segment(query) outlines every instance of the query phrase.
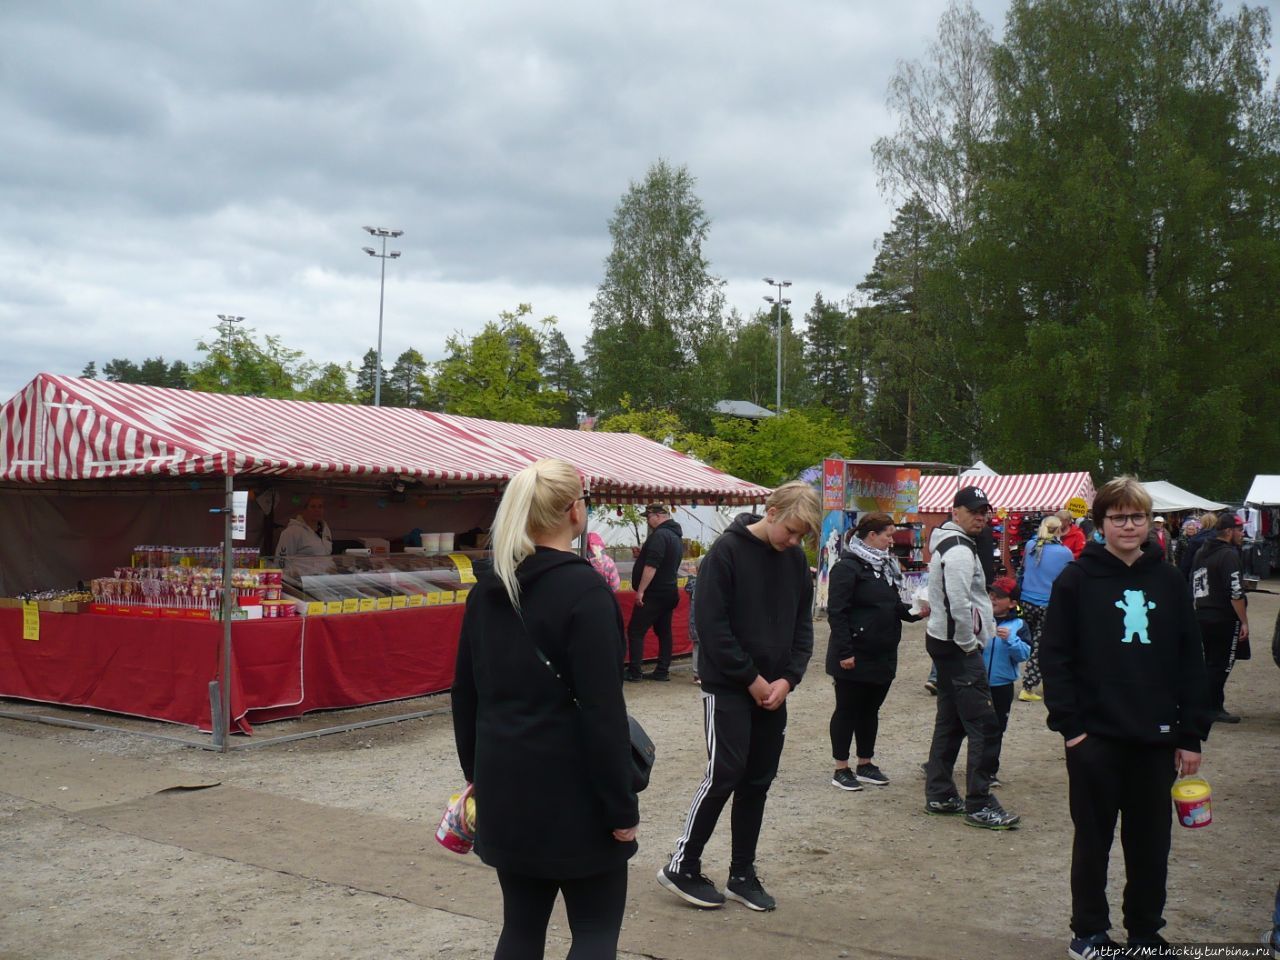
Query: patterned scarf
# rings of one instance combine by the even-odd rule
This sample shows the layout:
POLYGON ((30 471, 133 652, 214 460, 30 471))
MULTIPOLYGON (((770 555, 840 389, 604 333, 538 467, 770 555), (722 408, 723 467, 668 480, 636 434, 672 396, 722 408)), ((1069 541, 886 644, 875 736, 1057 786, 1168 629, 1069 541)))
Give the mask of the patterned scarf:
POLYGON ((848 541, 847 548, 856 557, 869 565, 889 582, 894 588, 900 588, 903 579, 898 559, 891 552, 870 547, 863 540, 856 536, 851 536, 848 541))

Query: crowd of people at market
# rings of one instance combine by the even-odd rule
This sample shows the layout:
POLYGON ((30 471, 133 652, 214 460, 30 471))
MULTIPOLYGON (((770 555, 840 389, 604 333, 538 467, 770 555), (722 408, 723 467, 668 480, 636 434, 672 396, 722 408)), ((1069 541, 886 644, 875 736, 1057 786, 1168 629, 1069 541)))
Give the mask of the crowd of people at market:
MULTIPOLYGON (((1073 837, 1069 955, 1080 960, 1117 955, 1106 891, 1108 858, 1119 817, 1126 872, 1122 917, 1129 945, 1160 956, 1171 833, 1170 792, 1177 777, 1194 777, 1212 724, 1239 720, 1224 707, 1224 685, 1249 629, 1239 553, 1241 522, 1230 511, 1167 531, 1140 482, 1121 476, 1100 487, 1085 525, 1061 514, 1045 518, 1015 575, 989 576, 977 545, 992 508, 978 484, 957 491, 950 520, 932 531, 927 596, 908 606, 892 544, 895 520, 883 512, 861 514, 830 574, 825 668, 833 683, 831 784, 847 792, 886 787, 898 773, 876 764, 879 711, 895 678, 903 622, 924 621, 936 702, 932 742, 923 767, 926 814, 997 832, 1020 827, 1020 817, 998 800, 1001 746, 1014 698, 1045 703, 1048 726, 1063 737, 1073 837), (967 739, 967 760, 958 784, 954 766, 967 739)), ((587 505, 580 475, 568 462, 544 459, 520 472, 505 491, 493 527, 494 573, 481 579, 468 598, 459 646, 452 706, 459 759, 477 804, 476 852, 497 871, 503 894, 503 926, 495 958, 541 958, 552 905, 563 896, 577 959, 615 957, 627 896, 627 861, 636 854, 640 811, 633 749, 637 724, 627 715, 623 680, 668 680, 672 657, 671 614, 678 601, 679 530, 662 503, 644 510, 651 534, 632 571, 637 605, 625 627, 599 543, 584 558, 573 547, 586 528, 587 505), (650 628, 659 636, 659 661, 648 675, 638 668, 650 628)), ((813 578, 801 541, 821 530, 820 501, 812 485, 795 481, 773 491, 760 514, 743 513, 713 544, 698 568, 691 619, 708 761, 670 855, 656 872, 661 887, 698 909, 718 909, 731 899, 756 912, 778 907, 757 873, 756 853, 768 796, 784 746, 788 695, 802 682, 813 651, 813 578), (703 854, 725 806, 730 803, 730 860, 723 889, 706 875, 703 854)))

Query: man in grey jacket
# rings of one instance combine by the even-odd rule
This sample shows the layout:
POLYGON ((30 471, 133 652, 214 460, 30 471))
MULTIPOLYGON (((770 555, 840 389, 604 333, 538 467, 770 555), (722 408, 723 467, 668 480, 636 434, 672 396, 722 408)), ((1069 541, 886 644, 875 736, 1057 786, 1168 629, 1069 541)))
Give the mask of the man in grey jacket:
POLYGON ((926 813, 944 815, 963 813, 967 825, 1003 831, 1017 826, 1021 818, 1004 810, 991 792, 999 751, 999 725, 992 702, 982 652, 996 628, 983 570, 978 558, 975 540, 986 523, 991 504, 977 485, 960 488, 953 502, 952 520, 935 529, 931 535, 928 595, 931 610, 926 629, 926 648, 937 670, 937 713, 926 773, 926 813), (967 796, 960 798, 952 775, 962 740, 968 736, 967 796))

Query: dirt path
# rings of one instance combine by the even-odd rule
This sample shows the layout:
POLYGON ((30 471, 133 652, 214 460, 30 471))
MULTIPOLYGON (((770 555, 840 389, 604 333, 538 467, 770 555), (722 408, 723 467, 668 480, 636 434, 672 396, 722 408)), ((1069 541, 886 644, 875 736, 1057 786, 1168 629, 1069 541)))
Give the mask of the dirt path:
MULTIPOLYGON (((430 838, 443 803, 459 782, 448 717, 438 717, 224 756, 113 733, 87 733, 0 719, 0 957, 50 960, 91 955, 104 958, 485 958, 491 956, 501 919, 494 875, 474 858, 449 855, 430 838)), ((659 744, 660 765, 642 803, 641 852, 633 862, 623 957, 692 958, 862 957, 1057 958, 1065 953, 1070 832, 1060 738, 1044 729, 1042 705, 1015 703, 1002 766, 1002 802, 1024 816, 1024 829, 997 835, 924 815, 919 764, 927 749, 934 702, 920 686, 927 669, 919 628, 908 628, 899 677, 883 710, 878 761, 895 782, 850 795, 828 786, 830 689, 820 669, 826 629, 819 626, 819 649, 806 682, 790 700, 789 737, 760 844, 760 871, 781 905, 773 915, 754 915, 733 904, 714 914, 689 910, 654 884, 705 763, 697 692, 683 666, 672 683, 627 687, 630 704, 659 744)), ((1280 672, 1270 661, 1268 628, 1230 680, 1228 702, 1245 722, 1215 729, 1205 752, 1205 774, 1215 787, 1214 823, 1208 830, 1175 830, 1167 934, 1177 940, 1252 941, 1267 921, 1280 864, 1280 672)), ((705 855, 709 875, 722 882, 728 858, 727 818, 705 855)), ((1274 623, 1280 596, 1255 593, 1250 614, 1258 628, 1274 623)), ((547 957, 564 957, 567 926, 559 914, 547 957)), ((300 730, 309 720, 264 727, 264 736, 300 730)), ((1112 899, 1117 915, 1122 876, 1113 864, 1112 899)), ((138 729, 173 731, 162 725, 122 722, 138 729)), ((360 719, 373 711, 340 714, 338 723, 360 719)))

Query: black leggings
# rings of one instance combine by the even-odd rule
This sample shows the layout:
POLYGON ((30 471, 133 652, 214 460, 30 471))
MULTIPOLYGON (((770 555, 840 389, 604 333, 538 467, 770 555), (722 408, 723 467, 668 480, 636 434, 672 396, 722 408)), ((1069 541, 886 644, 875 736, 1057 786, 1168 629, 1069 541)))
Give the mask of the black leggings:
POLYGON ((566 960, 615 960, 620 929, 625 909, 628 873, 626 864, 611 871, 587 877, 568 880, 536 878, 499 869, 498 876, 503 893, 503 928, 493 960, 543 960, 548 923, 557 894, 563 893, 573 942, 566 960))
POLYGON ((889 683, 879 684, 840 679, 834 679, 836 706, 829 725, 833 759, 840 762, 848 762, 851 742, 856 739, 857 758, 873 759, 878 729, 878 712, 886 697, 890 687, 889 683))

